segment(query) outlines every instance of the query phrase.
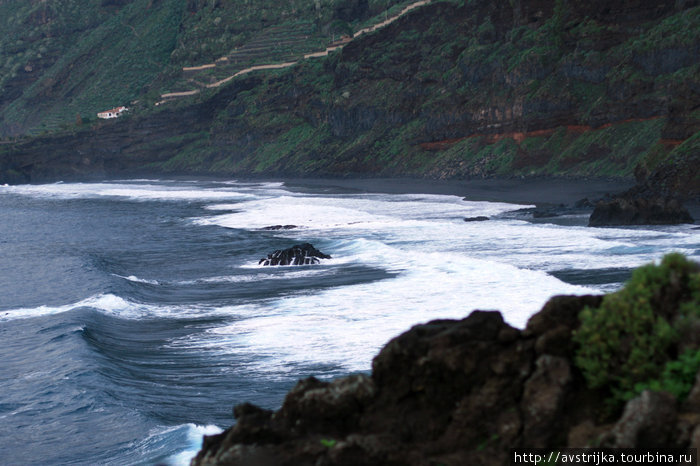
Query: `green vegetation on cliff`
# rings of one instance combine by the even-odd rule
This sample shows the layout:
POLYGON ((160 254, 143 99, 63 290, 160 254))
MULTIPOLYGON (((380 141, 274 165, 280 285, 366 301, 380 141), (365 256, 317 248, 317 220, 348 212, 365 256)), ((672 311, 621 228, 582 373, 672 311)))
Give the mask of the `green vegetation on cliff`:
MULTIPOLYGON (((632 178, 641 160, 665 160, 671 149, 658 143, 670 129, 668 100, 690 97, 679 95, 685 85, 698 80, 692 50, 700 48, 700 7, 677 11, 669 10, 665 19, 643 18, 627 22, 614 18, 582 16, 591 12, 562 4, 539 19, 510 19, 508 8, 476 2, 457 8, 446 3, 427 6, 384 30, 351 44, 323 61, 308 63, 265 79, 244 98, 231 103, 229 107, 246 108, 243 114, 230 112, 221 117, 208 151, 213 158, 224 158, 231 172, 256 173, 303 173, 298 164, 300 157, 319 174, 376 173, 442 177, 536 175, 609 176, 632 178), (257 141, 248 153, 222 150, 217 144, 219 133, 226 138, 253 138, 257 141), (297 123, 314 129, 299 143, 278 142, 275 135, 286 134, 297 123), (274 163, 258 163, 259 157, 268 161, 270 150, 276 151, 274 163), (284 121, 279 118, 281 113, 290 116, 284 121)), ((687 124, 682 139, 700 130, 700 121, 687 124)))
MULTIPOLYGON (((321 49, 342 31, 346 33, 369 22, 382 20, 385 10, 408 2, 396 0, 350 1, 331 0, 278 2, 241 0, 225 1, 191 0, 57 0, 48 2, 37 0, 4 0, 0 5, 0 137, 44 133, 75 124, 78 114, 83 121, 93 120, 97 112, 121 105, 132 107, 147 115, 160 94, 194 86, 182 74, 182 67, 205 64, 226 56, 237 48, 250 44, 247 54, 219 71, 226 76, 251 63, 273 63, 283 57, 296 56, 321 49)), ((206 81, 206 76, 196 77, 206 81)))
MULTIPOLYGON (((142 88, 130 122, 72 128, 77 140, 127 140, 109 155, 135 161, 122 167, 137 171, 139 154, 149 161, 149 169, 164 172, 251 175, 370 175, 448 178, 503 176, 646 177, 660 167, 687 164, 700 130, 697 56, 700 51, 700 8, 693 2, 663 1, 654 6, 621 2, 539 2, 435 1, 411 11, 390 25, 359 37, 326 57, 307 59, 288 69, 256 71, 214 88, 203 87, 259 60, 259 49, 282 61, 296 55, 285 46, 277 49, 265 40, 295 41, 300 30, 309 35, 307 45, 382 18, 382 7, 395 11, 407 2, 347 2, 318 2, 279 4, 258 3, 169 0, 182 9, 177 34, 166 65, 145 84, 136 80, 130 89, 142 88), (199 94, 153 107, 161 92, 187 90, 199 86, 199 94), (173 146, 182 115, 192 115, 189 133, 201 135, 173 146), (203 70, 181 72, 181 65, 202 65, 228 52, 227 60, 203 70), (130 128, 148 125, 154 127, 151 138, 135 139, 130 128), (169 161, 156 152, 168 148, 169 161)), ((43 178, 36 168, 37 147, 63 151, 50 136, 42 142, 26 141, 15 144, 1 165, 32 179, 43 178)), ((88 94, 79 93, 70 106, 64 99, 46 101, 72 120, 88 94)), ((693 193, 692 170, 684 170, 667 183, 693 193)), ((44 122, 53 111, 37 106, 21 115, 22 127, 30 127, 31 114, 44 122)), ((0 109, 0 116, 26 108, 23 97, 0 109)), ((123 1, 125 6, 108 10, 122 18, 133 2, 123 1)), ((150 5, 178 16, 161 1, 150 5)), ((123 47, 125 60, 132 54, 123 47)))

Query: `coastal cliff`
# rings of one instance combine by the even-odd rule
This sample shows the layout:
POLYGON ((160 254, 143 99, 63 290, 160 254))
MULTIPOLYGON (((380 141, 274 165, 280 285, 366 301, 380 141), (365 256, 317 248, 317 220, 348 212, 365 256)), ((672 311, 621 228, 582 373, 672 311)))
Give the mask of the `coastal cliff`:
POLYGON ((361 35, 327 57, 306 59, 287 69, 256 71, 192 97, 138 109, 131 116, 107 123, 85 124, 45 135, 0 144, 0 182, 28 182, 86 176, 119 176, 130 173, 245 175, 266 176, 414 176, 441 179, 526 176, 618 177, 665 186, 685 196, 697 196, 700 181, 696 165, 700 125, 700 87, 697 57, 700 52, 700 9, 695 1, 625 2, 619 1, 479 2, 435 1, 415 9, 375 32, 361 35))
POLYGON ((461 321, 441 320, 418 325, 388 343, 374 359, 370 375, 358 374, 328 382, 311 378, 302 380, 288 393, 279 411, 271 412, 247 403, 234 407, 235 425, 219 435, 205 437, 202 449, 191 464, 196 466, 215 465, 279 466, 284 465, 483 465, 510 464, 509 449, 528 447, 552 448, 593 446, 654 448, 700 446, 700 345, 697 331, 700 320, 700 267, 678 255, 668 255, 661 264, 639 268, 623 290, 606 296, 556 296, 520 330, 507 325, 499 312, 475 311, 461 321))

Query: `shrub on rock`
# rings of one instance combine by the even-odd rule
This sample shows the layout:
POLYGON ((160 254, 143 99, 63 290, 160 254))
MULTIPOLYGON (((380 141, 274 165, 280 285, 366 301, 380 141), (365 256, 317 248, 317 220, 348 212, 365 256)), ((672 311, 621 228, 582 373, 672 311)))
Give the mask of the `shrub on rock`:
MULTIPOLYGON (((591 388, 605 388, 610 390, 614 406, 634 397, 646 387, 662 387, 661 377, 668 372, 667 380, 678 369, 675 365, 666 365, 677 360, 682 348, 689 346, 685 351, 697 351, 697 343, 685 337, 686 329, 700 319, 700 276, 697 265, 678 254, 670 254, 663 259, 660 265, 651 264, 635 270, 630 280, 622 290, 605 296, 599 308, 586 307, 580 314, 581 325, 573 337, 578 346, 575 360, 591 388)), ((691 354, 679 362, 693 361, 695 357, 691 354)), ((683 390, 676 390, 681 395, 683 390)))

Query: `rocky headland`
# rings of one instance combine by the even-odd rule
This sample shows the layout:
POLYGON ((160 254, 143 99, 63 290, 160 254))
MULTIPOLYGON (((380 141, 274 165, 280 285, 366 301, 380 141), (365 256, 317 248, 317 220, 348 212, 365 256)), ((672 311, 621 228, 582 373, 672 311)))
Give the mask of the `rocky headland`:
POLYGON ((555 296, 521 329, 512 328, 497 311, 475 311, 463 320, 439 320, 416 326, 389 342, 373 360, 371 374, 358 374, 331 381, 302 379, 288 394, 279 410, 272 412, 247 403, 234 407, 235 425, 219 435, 205 437, 203 448, 192 462, 194 466, 215 465, 275 466, 286 465, 510 465, 509 449, 520 447, 698 447, 700 442, 700 267, 678 255, 670 255, 660 264, 639 268, 623 290, 606 296, 555 296))

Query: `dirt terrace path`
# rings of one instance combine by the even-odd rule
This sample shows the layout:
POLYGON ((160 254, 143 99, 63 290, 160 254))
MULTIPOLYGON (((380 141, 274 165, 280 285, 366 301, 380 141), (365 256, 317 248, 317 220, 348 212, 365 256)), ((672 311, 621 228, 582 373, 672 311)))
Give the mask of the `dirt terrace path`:
MULTIPOLYGON (((433 0, 420 0, 408 5, 396 15, 372 26, 359 30, 353 34, 353 37, 339 44, 335 43, 331 45, 324 50, 310 53, 304 55, 303 59, 308 59, 326 56, 331 52, 343 48, 345 45, 363 34, 375 31, 392 23, 409 12, 416 8, 429 4, 433 0)), ((270 69, 279 69, 291 67, 300 61, 287 62, 263 65, 257 65, 241 70, 234 74, 216 82, 206 85, 206 88, 216 88, 228 82, 237 77, 254 71, 270 69)), ((161 100, 154 105, 158 106, 172 99, 195 95, 199 93, 199 88, 194 90, 161 94, 161 100)), ((190 67, 184 67, 182 71, 199 71, 217 67, 216 63, 211 63, 198 66, 190 67)), ((216 61, 223 61, 222 58, 216 61)))

